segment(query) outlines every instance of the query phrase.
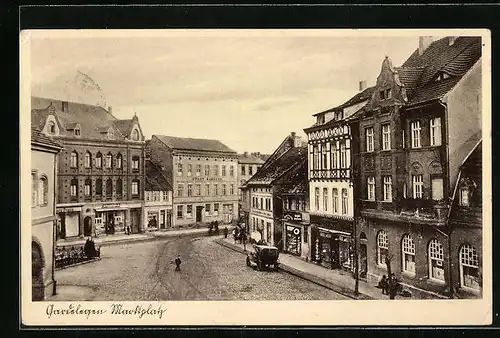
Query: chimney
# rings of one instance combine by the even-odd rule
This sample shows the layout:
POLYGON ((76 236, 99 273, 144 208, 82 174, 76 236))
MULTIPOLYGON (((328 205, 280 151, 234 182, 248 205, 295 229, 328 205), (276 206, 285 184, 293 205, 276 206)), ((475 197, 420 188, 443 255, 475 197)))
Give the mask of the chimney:
POLYGON ((424 52, 429 46, 433 41, 433 37, 431 36, 422 36, 420 37, 419 38, 419 46, 418 50, 420 57, 424 52))
POLYGON ((452 46, 457 38, 456 36, 451 36, 449 37, 448 38, 448 45, 451 46, 452 46))
POLYGON ((363 81, 359 81, 359 90, 360 92, 364 91, 367 87, 366 82, 366 80, 361 80, 363 81))
POLYGON ((108 106, 108 113, 111 114, 112 114, 112 106, 108 106))

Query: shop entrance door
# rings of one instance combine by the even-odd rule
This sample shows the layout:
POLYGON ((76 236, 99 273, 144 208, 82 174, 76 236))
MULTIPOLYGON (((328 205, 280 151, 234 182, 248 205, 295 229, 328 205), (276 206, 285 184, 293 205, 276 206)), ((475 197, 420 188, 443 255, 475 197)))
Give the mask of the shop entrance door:
POLYGON ((169 228, 172 226, 172 214, 171 210, 168 210, 167 213, 166 223, 166 227, 169 228))
POLYGON ((203 207, 201 206, 197 206, 196 209, 196 221, 197 223, 202 222, 202 213, 203 207))
POLYGON ((160 229, 165 229, 165 220, 166 222, 165 215, 165 210, 161 210, 160 213, 160 229))
POLYGON ((87 216, 84 220, 84 236, 92 236, 92 221, 91 217, 87 216))

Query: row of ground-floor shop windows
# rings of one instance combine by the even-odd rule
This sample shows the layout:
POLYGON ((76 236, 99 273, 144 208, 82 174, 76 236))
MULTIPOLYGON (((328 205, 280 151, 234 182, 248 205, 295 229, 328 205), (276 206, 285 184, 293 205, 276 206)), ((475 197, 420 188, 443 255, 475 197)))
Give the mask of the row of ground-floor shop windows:
POLYGON ((171 227, 172 225, 172 211, 170 210, 162 210, 158 211, 149 211, 147 214, 148 222, 147 224, 148 228, 153 228, 166 229, 171 227))
MULTIPOLYGON (((192 219, 198 222, 202 222, 202 215, 215 217, 219 216, 219 210, 221 204, 217 203, 212 204, 206 204, 203 206, 194 206, 190 204, 186 205, 177 205, 176 210, 176 219, 192 219), (193 215, 194 211, 196 213, 193 215)), ((232 221, 233 205, 231 204, 223 204, 222 209, 223 221, 228 223, 232 221)))
MULTIPOLYGON (((461 286, 478 290, 480 289, 479 262, 478 255, 476 249, 472 246, 465 244, 460 249, 459 260, 460 278, 461 286)), ((443 245, 436 239, 432 239, 428 245, 428 260, 429 278, 445 282, 444 269, 444 252, 443 245)), ((408 234, 405 234, 402 239, 401 244, 402 270, 407 273, 411 274, 415 274, 415 244, 412 237, 408 234)), ((389 246, 387 234, 383 229, 377 233, 377 263, 380 265, 385 265, 389 246)))
POLYGON ((262 219, 257 219, 259 218, 252 217, 252 232, 259 232, 266 230, 267 237, 264 239, 268 242, 267 243, 271 244, 272 238, 272 226, 271 222, 266 222, 262 219))

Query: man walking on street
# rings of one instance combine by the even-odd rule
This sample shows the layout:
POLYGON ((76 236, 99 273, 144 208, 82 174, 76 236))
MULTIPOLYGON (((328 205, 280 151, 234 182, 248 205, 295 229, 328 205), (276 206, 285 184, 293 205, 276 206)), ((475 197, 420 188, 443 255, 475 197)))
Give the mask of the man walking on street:
POLYGON ((179 271, 181 270, 180 268, 181 262, 180 255, 177 255, 176 260, 175 258, 174 262, 176 266, 175 271, 179 271))

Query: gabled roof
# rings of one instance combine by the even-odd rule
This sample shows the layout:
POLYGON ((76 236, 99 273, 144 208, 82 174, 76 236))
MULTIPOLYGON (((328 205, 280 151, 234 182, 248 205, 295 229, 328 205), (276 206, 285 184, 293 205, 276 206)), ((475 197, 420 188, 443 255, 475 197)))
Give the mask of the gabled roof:
POLYGON ((125 137, 129 137, 130 133, 131 134, 133 126, 134 126, 135 122, 133 119, 124 119, 120 120, 116 120, 114 123, 115 125, 125 137))
POLYGON ((342 104, 333 108, 314 114, 313 116, 317 116, 317 115, 334 111, 348 107, 364 101, 370 99, 373 93, 376 88, 376 86, 371 86, 373 87, 369 87, 362 91, 358 93, 342 104))
POLYGON ((283 182, 280 188, 280 193, 284 195, 308 195, 308 165, 307 160, 308 159, 304 158, 300 166, 297 170, 291 171, 285 174, 280 178, 283 182))
POLYGON ((158 166, 152 162, 148 160, 145 165, 146 167, 146 173, 145 177, 146 181, 145 188, 146 191, 172 191, 172 184, 171 184, 158 166))
POLYGON ((156 137, 166 145, 170 148, 174 150, 194 150, 212 152, 216 152, 229 153, 236 154, 236 152, 228 147, 218 140, 209 139, 205 139, 185 138, 169 136, 159 135, 153 135, 156 137))
POLYGON ((286 173, 298 165, 300 165, 305 161, 307 161, 307 146, 303 146, 301 147, 293 147, 277 158, 270 162, 266 164, 266 166, 261 167, 259 171, 255 174, 248 180, 247 185, 258 184, 272 184, 276 180, 282 177, 286 173))
POLYGON ((41 130, 34 126, 32 126, 31 129, 31 143, 33 144, 37 144, 48 147, 53 148, 59 149, 63 149, 62 145, 54 141, 49 137, 48 136, 41 132, 41 130))

